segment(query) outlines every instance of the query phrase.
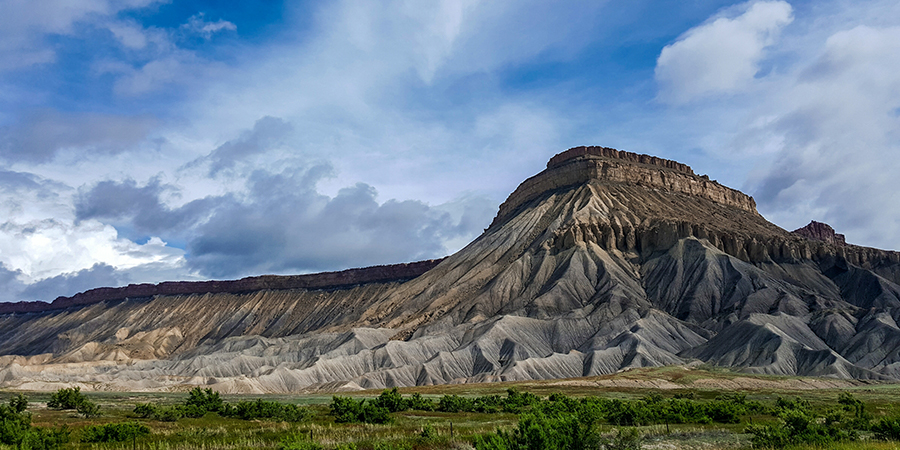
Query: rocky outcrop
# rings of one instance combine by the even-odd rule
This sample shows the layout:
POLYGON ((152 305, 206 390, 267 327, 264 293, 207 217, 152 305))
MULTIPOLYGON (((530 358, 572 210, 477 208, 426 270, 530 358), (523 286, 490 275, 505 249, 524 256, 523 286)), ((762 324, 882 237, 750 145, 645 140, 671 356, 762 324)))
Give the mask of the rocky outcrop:
POLYGON ((500 207, 499 212, 490 227, 498 226, 513 215, 524 204, 556 190, 594 181, 618 185, 632 185, 708 199, 723 205, 740 209, 756 214, 756 204, 752 197, 721 185, 705 176, 696 176, 689 166, 664 159, 601 147, 577 147, 559 154, 551 159, 546 170, 523 182, 500 207))
POLYGON ((683 364, 698 360, 753 373, 900 381, 900 253, 819 240, 786 231, 763 219, 750 197, 694 174, 689 167, 671 161, 598 147, 581 147, 555 156, 544 172, 524 182, 502 206, 491 227, 469 245, 415 277, 398 277, 394 270, 376 277, 327 274, 307 277, 303 286, 266 284, 264 290, 231 286, 229 293, 155 294, 107 300, 28 314, 0 314, 0 364, 0 388, 51 389, 70 383, 110 390, 162 390, 201 384, 226 392, 292 392, 601 375, 635 367, 683 364))
POLYGON ((106 287, 93 289, 68 297, 59 297, 51 303, 36 301, 30 302, 0 303, 0 314, 38 312, 62 309, 130 298, 146 298, 162 295, 182 295, 216 293, 227 293, 236 294, 266 290, 303 289, 307 290, 343 288, 362 284, 406 281, 416 277, 436 266, 441 260, 437 259, 410 263, 376 266, 315 274, 286 276, 270 275, 248 277, 237 280, 185 282, 165 282, 157 284, 134 284, 123 287, 112 288, 106 287))
POLYGON ((827 224, 814 221, 811 221, 808 225, 799 229, 792 231, 792 233, 802 236, 808 239, 824 242, 832 245, 843 246, 847 245, 844 234, 837 234, 833 228, 827 224))

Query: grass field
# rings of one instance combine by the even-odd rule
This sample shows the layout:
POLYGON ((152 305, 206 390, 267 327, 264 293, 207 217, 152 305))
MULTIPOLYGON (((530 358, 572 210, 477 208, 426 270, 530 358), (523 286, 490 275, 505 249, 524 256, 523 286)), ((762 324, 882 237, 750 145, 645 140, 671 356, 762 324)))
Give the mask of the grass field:
MULTIPOLYGON (((511 413, 444 412, 411 410, 392 413, 393 423, 385 425, 358 423, 337 423, 329 413, 330 394, 276 395, 222 395, 223 399, 230 403, 261 398, 277 402, 304 405, 313 414, 302 422, 290 423, 267 420, 243 420, 209 413, 199 418, 183 418, 171 422, 139 418, 132 412, 136 404, 176 405, 185 401, 186 393, 134 393, 84 392, 89 399, 100 406, 102 415, 88 419, 72 410, 47 409, 51 393, 30 393, 28 411, 33 426, 53 429, 65 426, 72 431, 72 440, 62 448, 90 449, 276 449, 284 441, 311 441, 327 450, 351 443, 358 449, 470 449, 475 436, 516 428, 520 417, 511 413), (151 434, 126 442, 78 443, 81 431, 88 426, 125 422, 139 422, 149 427, 151 434)), ((505 393, 511 387, 543 397, 556 393, 578 398, 587 396, 634 401, 655 393, 669 399, 676 395, 689 396, 699 403, 710 401, 723 394, 734 393, 732 381, 739 380, 748 400, 772 405, 779 398, 801 398, 809 402, 812 409, 824 413, 835 406, 841 393, 850 393, 865 404, 865 409, 875 419, 900 416, 900 384, 845 383, 837 387, 817 386, 817 380, 794 377, 751 376, 714 368, 668 368, 638 369, 611 376, 566 380, 417 387, 400 389, 405 396, 417 392, 435 402, 445 394, 473 397, 505 393)), ((751 448, 751 435, 744 432, 749 424, 778 424, 780 419, 768 414, 748 414, 741 417, 739 423, 671 424, 637 426, 644 449, 724 449, 751 448)), ((872 433, 861 432, 859 441, 829 444, 823 447, 805 446, 787 448, 900 449, 900 442, 872 440, 872 433)), ((621 427, 600 421, 596 426, 602 436, 614 436, 621 427)), ((339 394, 359 399, 377 397, 381 390, 339 394)), ((0 393, 4 404, 16 392, 0 393)))

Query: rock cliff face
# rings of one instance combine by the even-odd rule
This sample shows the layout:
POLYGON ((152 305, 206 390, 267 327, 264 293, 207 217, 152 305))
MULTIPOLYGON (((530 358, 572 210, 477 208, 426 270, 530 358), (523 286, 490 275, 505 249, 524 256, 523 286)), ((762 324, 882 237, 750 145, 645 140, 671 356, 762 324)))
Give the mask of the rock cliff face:
POLYGON ((833 228, 827 224, 814 221, 811 221, 808 225, 799 229, 793 231, 792 233, 802 236, 808 239, 819 241, 834 245, 843 246, 847 245, 844 234, 837 234, 833 228))
POLYGON ((69 383, 112 390, 153 390, 200 383, 228 392, 278 392, 370 388, 482 381, 560 378, 604 374, 632 367, 682 364, 698 360, 751 372, 887 380, 900 380, 900 254, 820 238, 828 233, 790 233, 764 220, 750 197, 697 175, 685 164, 599 147, 581 147, 556 155, 543 172, 525 181, 504 203, 490 227, 475 241, 417 276, 371 278, 257 290, 128 296, 37 312, 0 315, 0 386, 22 389, 50 389, 69 383))
POLYGON ((581 184, 589 181, 638 186, 705 198, 721 204, 756 213, 755 201, 749 196, 694 174, 691 168, 687 165, 647 155, 641 155, 603 147, 577 147, 554 156, 548 163, 546 170, 522 183, 501 206, 498 214, 491 226, 501 223, 515 213, 520 206, 539 196, 551 191, 581 184))

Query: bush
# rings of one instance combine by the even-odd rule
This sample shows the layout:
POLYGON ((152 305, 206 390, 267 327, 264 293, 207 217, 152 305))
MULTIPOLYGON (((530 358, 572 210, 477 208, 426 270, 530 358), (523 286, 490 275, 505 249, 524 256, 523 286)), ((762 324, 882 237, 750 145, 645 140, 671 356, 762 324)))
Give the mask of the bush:
POLYGON ((194 404, 187 404, 185 405, 178 405, 174 407, 179 410, 182 417, 191 418, 200 418, 207 414, 208 410, 198 405, 194 404))
POLYGON ((133 440, 150 434, 150 429, 145 425, 134 422, 126 422, 122 423, 114 423, 98 426, 89 426, 83 429, 81 437, 81 442, 90 443, 122 442, 133 440))
POLYGON ((26 411, 29 402, 27 396, 22 394, 18 394, 11 398, 9 402, 9 408, 16 413, 20 414, 26 411))
POLYGON ((144 403, 134 406, 133 413, 139 417, 144 418, 150 418, 156 416, 157 408, 153 405, 149 403, 144 403))
POLYGON ((751 441, 754 447, 775 448, 782 448, 786 446, 804 444, 823 447, 835 442, 849 441, 858 439, 855 430, 837 427, 835 422, 831 421, 820 422, 818 417, 811 412, 808 402, 780 402, 775 406, 782 410, 779 414, 780 425, 750 426, 744 431, 753 435, 751 441))
POLYGON ((222 408, 224 403, 219 393, 209 388, 205 389, 196 387, 189 392, 189 397, 185 402, 185 406, 192 407, 204 411, 199 417, 201 417, 207 412, 219 412, 222 408))
POLYGON ((70 388, 66 388, 60 389, 52 395, 50 400, 47 404, 48 408, 66 410, 75 410, 83 402, 88 399, 80 392, 80 387, 76 387, 70 388))
POLYGON ((350 423, 357 422, 362 410, 362 403, 348 397, 334 396, 330 405, 330 414, 335 417, 335 422, 340 423, 350 423))
POLYGON ((871 431, 873 431, 876 439, 885 440, 900 440, 900 418, 893 418, 881 419, 871 427, 871 431))
POLYGON ((409 403, 409 409, 421 411, 432 411, 436 408, 433 402, 424 398, 420 393, 414 393, 408 401, 409 403))
POLYGON ((348 397, 333 396, 333 399, 330 405, 330 414, 335 417, 335 422, 340 423, 354 423, 359 422, 377 424, 384 424, 392 422, 392 418, 387 408, 377 406, 372 403, 368 403, 364 400, 358 401, 348 397))
POLYGON ((101 416, 100 408, 98 405, 84 398, 76 407, 76 411, 86 418, 93 418, 101 416))
POLYGON ((536 404, 540 402, 540 398, 533 394, 528 392, 522 393, 518 391, 515 387, 507 389, 507 397, 503 402, 503 411, 517 414, 525 408, 536 404))
POLYGON ((445 395, 441 397, 437 410, 443 412, 455 413, 460 412, 472 412, 474 408, 474 404, 473 400, 463 397, 455 395, 445 395))
POLYGON ((63 444, 69 441, 70 433, 68 429, 64 427, 60 429, 50 430, 31 426, 31 415, 26 412, 28 401, 26 396, 18 395, 9 400, 9 406, 0 404, 0 444, 15 446, 21 449, 46 450, 56 450, 63 444))
POLYGON ((68 429, 64 427, 59 429, 50 430, 36 427, 32 427, 23 435, 21 440, 17 445, 20 449, 43 450, 56 450, 61 448, 64 444, 69 442, 71 433, 68 429))
POLYGON ((391 412, 398 412, 405 411, 410 408, 410 402, 402 397, 398 389, 396 387, 390 390, 385 390, 376 398, 371 403, 376 407, 384 408, 391 412))
POLYGON ((171 407, 156 407, 154 413, 153 418, 160 421, 169 422, 174 422, 183 417, 183 412, 181 408, 177 406, 171 407))
POLYGON ((582 420, 574 414, 565 414, 561 416, 551 418, 539 413, 521 416, 517 428, 508 433, 501 430, 493 435, 487 435, 477 436, 474 441, 474 445, 477 450, 529 450, 533 449, 550 450, 596 450, 603 442, 593 423, 582 420))

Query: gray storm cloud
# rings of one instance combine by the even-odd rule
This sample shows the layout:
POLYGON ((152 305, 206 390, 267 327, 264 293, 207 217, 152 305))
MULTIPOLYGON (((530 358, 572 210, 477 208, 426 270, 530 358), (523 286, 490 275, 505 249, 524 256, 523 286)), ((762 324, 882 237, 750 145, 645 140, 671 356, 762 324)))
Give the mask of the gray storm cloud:
POLYGON ((159 236, 166 240, 185 241, 189 266, 209 277, 235 277, 250 273, 272 273, 320 271, 367 265, 403 262, 444 256, 447 251, 443 242, 459 237, 476 235, 489 221, 494 208, 480 198, 462 199, 463 205, 455 205, 456 214, 414 200, 378 202, 376 189, 362 182, 345 188, 332 197, 319 193, 316 188, 317 183, 334 172, 330 165, 321 164, 301 169, 291 169, 278 173, 257 170, 248 177, 245 194, 208 197, 177 207, 168 207, 161 199, 161 194, 175 187, 162 185, 155 180, 141 187, 131 180, 121 182, 105 181, 97 184, 80 195, 76 205, 78 220, 97 219, 115 223, 121 231, 131 230, 135 239, 141 234, 159 236))
POLYGON ((122 116, 94 113, 68 114, 53 110, 38 110, 26 115, 14 124, 0 128, 0 157, 8 163, 21 162, 37 164, 50 162, 59 152, 68 149, 77 149, 82 157, 101 156, 114 154, 123 152, 146 138, 157 121, 149 116, 122 116))

